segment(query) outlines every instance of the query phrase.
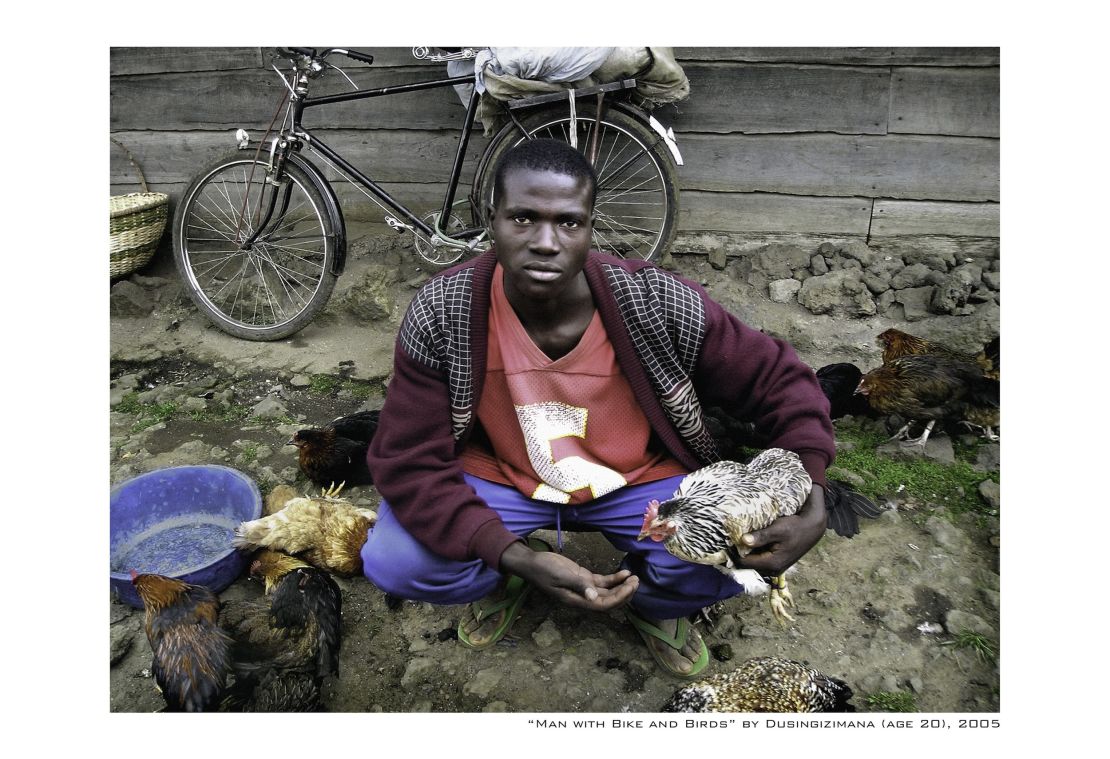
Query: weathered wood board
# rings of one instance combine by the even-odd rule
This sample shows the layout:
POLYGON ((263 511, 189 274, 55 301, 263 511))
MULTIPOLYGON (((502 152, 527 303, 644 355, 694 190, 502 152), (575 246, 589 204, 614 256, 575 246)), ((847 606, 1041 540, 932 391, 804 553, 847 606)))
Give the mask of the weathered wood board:
POLYGON ((999 200, 999 141, 982 138, 950 138, 919 136, 887 136, 815 134, 801 135, 718 135, 684 134, 677 140, 686 164, 679 170, 680 187, 688 189, 741 192, 773 192, 803 195, 851 196, 945 200, 999 200))
POLYGON ((764 232, 817 233, 863 236, 867 234, 871 218, 872 201, 868 198, 822 198, 761 193, 710 193, 690 191, 681 193, 678 231, 764 232))
POLYGON ((875 236, 924 235, 941 235, 983 237, 998 237, 1000 233, 1000 206, 996 203, 964 203, 876 200, 871 234, 875 236))
POLYGON ((261 68, 267 65, 261 48, 255 47, 112 47, 110 51, 110 70, 113 77, 130 75, 159 74, 174 72, 205 72, 261 68))
POLYGON ((900 48, 890 47, 831 47, 825 48, 803 47, 675 47, 674 52, 680 64, 688 60, 734 62, 804 63, 825 63, 845 65, 876 65, 997 66, 1000 62, 1000 49, 995 47, 900 48))
POLYGON ((890 105, 890 133, 941 134, 961 136, 1000 137, 1000 68, 897 68, 892 71, 890 105))
POLYGON ((693 63, 684 66, 691 87, 691 97, 675 105, 676 115, 665 123, 680 131, 736 133, 834 132, 854 134, 884 134, 887 130, 890 78, 888 70, 825 66, 717 65, 693 63))
MULTIPOLYGON (((274 71, 259 69, 243 71, 217 71, 203 73, 172 73, 155 76, 113 77, 110 86, 112 128, 175 130, 224 127, 267 128, 286 89, 274 71)), ((325 125, 335 128, 414 129, 461 127, 466 110, 451 86, 436 89, 311 107, 305 110, 303 122, 309 128, 325 125)), ((351 77, 359 87, 366 89, 445 78, 439 72, 405 69, 382 69, 363 67, 351 77)), ((350 91, 352 87, 340 76, 334 75, 311 93, 320 96, 350 91)))

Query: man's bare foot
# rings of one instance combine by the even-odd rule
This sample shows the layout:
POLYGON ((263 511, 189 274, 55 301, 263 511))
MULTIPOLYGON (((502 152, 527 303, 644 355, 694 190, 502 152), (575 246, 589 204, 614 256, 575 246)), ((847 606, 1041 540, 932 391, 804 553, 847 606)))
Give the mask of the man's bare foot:
MULTIPOLYGON (((648 636, 645 643, 652 649, 656 656, 666 662, 665 667, 679 674, 688 675, 701 655, 703 643, 700 634, 693 625, 689 625, 685 643, 680 650, 676 650, 660 639, 648 636)), ((655 626, 672 638, 676 636, 680 619, 658 620, 648 617, 640 617, 645 621, 655 626)))
POLYGON ((504 620, 505 616, 508 612, 507 608, 486 616, 478 620, 476 608, 489 608, 506 597, 504 586, 475 603, 467 605, 461 621, 461 626, 473 646, 480 647, 487 645, 494 636, 504 620))

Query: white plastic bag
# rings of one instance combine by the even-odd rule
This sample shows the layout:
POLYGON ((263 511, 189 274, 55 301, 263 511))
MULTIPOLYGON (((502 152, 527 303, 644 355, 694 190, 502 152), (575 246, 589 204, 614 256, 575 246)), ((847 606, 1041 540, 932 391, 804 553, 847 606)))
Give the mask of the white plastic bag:
POLYGON ((487 70, 494 75, 509 75, 521 79, 551 82, 574 82, 590 76, 613 52, 614 48, 566 47, 553 48, 531 47, 494 47, 479 52, 475 62, 476 82, 480 93, 485 91, 484 76, 487 70))

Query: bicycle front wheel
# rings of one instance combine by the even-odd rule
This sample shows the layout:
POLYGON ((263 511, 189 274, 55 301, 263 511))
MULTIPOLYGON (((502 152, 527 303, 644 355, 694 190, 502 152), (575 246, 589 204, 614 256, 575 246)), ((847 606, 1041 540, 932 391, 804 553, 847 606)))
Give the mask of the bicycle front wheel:
POLYGON ((577 118, 573 127, 566 106, 544 109, 521 120, 524 132, 514 124, 507 125, 494 139, 484 161, 484 167, 476 179, 481 221, 487 223, 497 162, 505 152, 527 139, 550 138, 570 143, 572 134, 578 149, 588 156, 593 152, 597 184, 596 217, 593 230, 593 244, 596 249, 622 257, 652 260, 660 258, 675 240, 678 209, 677 171, 673 160, 661 137, 640 121, 622 111, 611 108, 603 114, 600 124, 587 112, 577 118))
POLYGON ((276 187, 267 183, 266 162, 235 154, 206 168, 186 191, 174 217, 174 261, 192 302, 220 329, 237 337, 260 342, 284 338, 307 326, 328 301, 338 276, 333 272, 339 220, 334 219, 314 178, 293 163, 286 164, 284 181, 276 187), (247 244, 258 228, 259 234, 247 244))

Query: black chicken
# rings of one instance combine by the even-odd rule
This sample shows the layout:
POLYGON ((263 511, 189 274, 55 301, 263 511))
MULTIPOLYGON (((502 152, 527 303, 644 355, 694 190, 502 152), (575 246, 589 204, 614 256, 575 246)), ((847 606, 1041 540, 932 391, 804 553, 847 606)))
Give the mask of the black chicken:
POLYGON ((875 416, 865 396, 854 394, 863 373, 858 367, 850 363, 833 363, 815 370, 821 389, 830 402, 830 419, 837 419, 847 415, 858 416, 875 416))
POLYGON ((372 476, 368 469, 366 459, 367 450, 377 428, 380 412, 375 410, 358 412, 335 420, 322 428, 310 428, 297 431, 287 443, 298 447, 298 467, 314 483, 324 487, 345 483, 349 486, 372 484, 372 476))

